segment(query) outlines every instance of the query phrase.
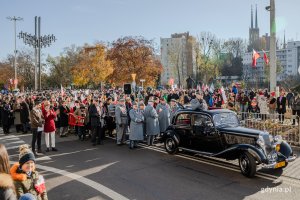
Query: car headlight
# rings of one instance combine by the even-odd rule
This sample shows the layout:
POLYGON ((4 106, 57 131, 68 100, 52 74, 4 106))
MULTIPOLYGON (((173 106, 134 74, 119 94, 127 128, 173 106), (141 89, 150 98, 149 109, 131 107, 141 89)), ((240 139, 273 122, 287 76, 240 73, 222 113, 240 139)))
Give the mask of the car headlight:
POLYGON ((271 143, 275 140, 274 139, 272 135, 270 133, 269 135, 269 139, 271 143))
POLYGON ((265 146, 265 142, 262 136, 260 135, 256 142, 261 148, 264 148, 265 146))
POLYGON ((269 161, 276 161, 278 157, 277 154, 278 153, 272 153, 271 155, 270 153, 267 157, 269 161))

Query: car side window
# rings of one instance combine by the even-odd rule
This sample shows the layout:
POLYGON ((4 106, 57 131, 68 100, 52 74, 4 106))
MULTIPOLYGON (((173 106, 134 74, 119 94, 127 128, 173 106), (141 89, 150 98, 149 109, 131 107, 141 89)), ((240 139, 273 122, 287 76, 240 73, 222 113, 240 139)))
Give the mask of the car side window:
POLYGON ((181 114, 177 117, 176 121, 176 125, 190 125, 191 123, 191 115, 189 114, 181 114))
POLYGON ((207 124, 210 124, 211 123, 211 119, 207 116, 205 115, 198 114, 194 115, 194 126, 203 127, 203 128, 207 126, 207 124))

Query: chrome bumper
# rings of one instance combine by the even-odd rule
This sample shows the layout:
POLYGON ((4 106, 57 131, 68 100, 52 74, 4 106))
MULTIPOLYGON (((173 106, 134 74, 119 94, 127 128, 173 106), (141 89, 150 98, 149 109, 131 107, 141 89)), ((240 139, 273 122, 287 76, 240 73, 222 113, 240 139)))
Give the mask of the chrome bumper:
MULTIPOLYGON (((261 166, 262 169, 275 169, 275 168, 278 163, 276 162, 275 162, 268 164, 262 163, 261 166)), ((289 162, 293 162, 297 157, 297 155, 292 155, 294 156, 288 156, 290 157, 286 158, 285 162, 287 163, 289 162)))
POLYGON ((297 155, 295 153, 293 156, 289 156, 286 160, 286 162, 293 162, 297 157, 297 155))

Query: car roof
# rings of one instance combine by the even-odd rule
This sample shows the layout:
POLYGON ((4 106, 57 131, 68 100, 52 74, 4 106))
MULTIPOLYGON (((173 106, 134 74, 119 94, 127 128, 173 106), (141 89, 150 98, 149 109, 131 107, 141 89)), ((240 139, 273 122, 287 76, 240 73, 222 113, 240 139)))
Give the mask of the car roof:
POLYGON ((200 109, 194 110, 190 108, 183 108, 185 109, 181 109, 177 111, 177 114, 184 113, 193 113, 191 114, 203 113, 208 114, 213 116, 213 115, 221 113, 234 113, 234 112, 227 109, 220 109, 206 110, 202 110, 200 109))

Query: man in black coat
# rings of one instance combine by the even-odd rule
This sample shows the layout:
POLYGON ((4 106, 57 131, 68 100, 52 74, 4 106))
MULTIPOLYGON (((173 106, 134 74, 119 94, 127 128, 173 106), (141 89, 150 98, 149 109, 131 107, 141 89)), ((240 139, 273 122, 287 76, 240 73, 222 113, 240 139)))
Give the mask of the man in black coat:
POLYGON ((68 121, 68 115, 70 111, 71 110, 67 107, 66 102, 67 101, 62 101, 62 105, 59 107, 60 119, 60 129, 61 129, 60 133, 60 137, 65 137, 67 136, 68 126, 69 126, 68 121))
POLYGON ((101 115, 101 109, 99 105, 98 104, 98 99, 94 98, 96 99, 93 99, 92 103, 89 108, 89 114, 91 126, 92 138, 92 142, 94 146, 97 144, 101 144, 101 115))
POLYGON ((2 123, 4 134, 9 134, 9 130, 11 123, 12 114, 13 112, 12 107, 9 102, 9 100, 10 99, 6 98, 2 105, 1 114, 2 123))
POLYGON ((282 124, 284 120, 284 115, 286 112, 286 102, 287 100, 285 96, 284 97, 285 93, 283 90, 280 95, 277 99, 277 111, 279 115, 279 120, 282 124))
POLYGON ((22 102, 20 103, 21 109, 20 117, 22 125, 23 125, 23 133, 27 133, 29 126, 29 120, 30 122, 29 116, 30 112, 29 114, 29 107, 25 100, 26 99, 22 99, 22 102))

